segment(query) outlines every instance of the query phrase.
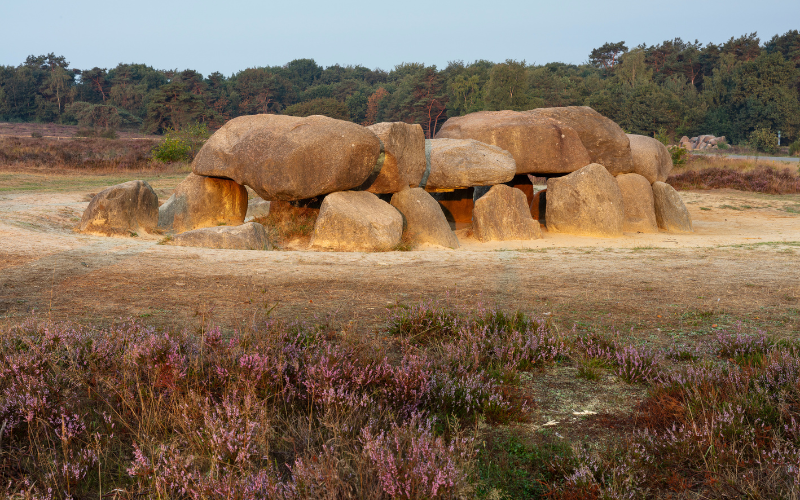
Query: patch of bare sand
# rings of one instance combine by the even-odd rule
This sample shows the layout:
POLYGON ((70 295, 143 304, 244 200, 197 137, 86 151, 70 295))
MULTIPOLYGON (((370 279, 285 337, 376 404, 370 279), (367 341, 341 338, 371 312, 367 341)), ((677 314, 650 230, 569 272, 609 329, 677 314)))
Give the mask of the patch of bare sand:
POLYGON ((137 238, 106 238, 78 234, 72 230, 87 203, 84 193, 44 194, 3 194, 0 203, 0 315, 17 317, 38 309, 57 317, 103 322, 136 315, 164 325, 191 321, 201 308, 213 309, 218 321, 232 326, 272 309, 278 317, 310 319, 326 317, 361 321, 364 326, 374 326, 385 317, 387 305, 443 298, 468 306, 483 302, 534 313, 551 312, 565 327, 603 312, 602 323, 654 331, 660 326, 682 328, 687 310, 744 311, 767 309, 775 314, 797 309, 800 296, 800 268, 797 264, 800 238, 800 217, 784 209, 798 203, 799 197, 773 197, 726 191, 682 192, 694 220, 696 232, 690 235, 638 234, 608 240, 545 233, 544 239, 527 242, 481 243, 467 239, 459 250, 364 253, 293 251, 236 251, 156 245, 161 236, 144 234, 137 238))

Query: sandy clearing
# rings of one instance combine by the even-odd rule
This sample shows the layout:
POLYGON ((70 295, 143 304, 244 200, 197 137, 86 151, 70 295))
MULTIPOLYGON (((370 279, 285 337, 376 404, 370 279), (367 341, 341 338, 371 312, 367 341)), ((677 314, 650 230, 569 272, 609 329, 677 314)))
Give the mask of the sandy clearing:
POLYGON ((0 196, 0 316, 19 317, 36 310, 60 317, 102 322, 135 315, 165 324, 189 321, 205 308, 221 322, 231 325, 254 318, 275 305, 274 314, 288 318, 325 316, 371 324, 392 304, 444 298, 464 305, 488 303, 539 313, 551 312, 573 321, 605 311, 611 318, 640 318, 660 310, 666 315, 691 309, 744 311, 768 309, 778 314, 796 307, 800 292, 800 214, 800 196, 771 196, 722 190, 681 192, 693 218, 696 232, 690 235, 656 234, 627 234, 622 238, 588 238, 546 233, 543 240, 483 243, 466 238, 458 251, 431 248, 408 252, 358 253, 295 251, 232 251, 157 245, 160 235, 145 235, 135 238, 107 238, 77 234, 72 230, 88 203, 85 192, 57 193, 6 193, 0 196))

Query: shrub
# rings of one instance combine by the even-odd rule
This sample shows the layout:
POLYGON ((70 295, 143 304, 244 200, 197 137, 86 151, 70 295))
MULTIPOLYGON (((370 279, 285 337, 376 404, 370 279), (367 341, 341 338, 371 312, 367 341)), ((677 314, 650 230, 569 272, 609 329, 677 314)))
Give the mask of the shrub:
POLYGON ((800 139, 798 139, 789 145, 789 152, 792 156, 800 154, 800 139))
POLYGON ((689 152, 682 147, 678 146, 669 146, 668 149, 670 153, 673 165, 674 166, 685 165, 689 152))
POLYGON ((778 151, 778 141, 777 136, 771 129, 765 128, 761 128, 753 131, 749 137, 749 143, 750 147, 757 151, 760 151, 768 153, 774 153, 778 151))
POLYGON ((188 162, 192 160, 211 134, 205 123, 200 124, 196 123, 179 129, 169 129, 161 143, 154 148, 152 152, 154 158, 163 163, 168 163, 184 161, 188 162))

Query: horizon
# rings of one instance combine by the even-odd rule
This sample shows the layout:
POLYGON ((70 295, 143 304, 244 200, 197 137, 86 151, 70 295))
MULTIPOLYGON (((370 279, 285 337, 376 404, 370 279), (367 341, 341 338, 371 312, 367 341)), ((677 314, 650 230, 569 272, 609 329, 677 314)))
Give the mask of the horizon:
POLYGON ((0 64, 19 66, 27 56, 54 53, 67 59, 72 69, 113 68, 120 64, 144 64, 160 70, 194 70, 206 76, 217 71, 228 77, 247 68, 284 65, 295 59, 314 59, 319 66, 361 66, 388 71, 404 63, 419 63, 443 69, 451 62, 486 60, 496 63, 510 59, 536 66, 555 62, 578 65, 587 62, 590 51, 607 42, 624 41, 630 49, 642 44, 650 46, 678 38, 691 42, 719 44, 757 31, 762 44, 775 36, 799 28, 800 2, 773 0, 756 5, 741 1, 729 2, 726 9, 710 12, 689 1, 680 1, 654 17, 655 9, 642 10, 641 3, 624 0, 598 5, 579 0, 572 0, 560 6, 523 4, 510 0, 495 2, 491 11, 471 7, 478 2, 426 5, 421 2, 410 2, 402 9, 353 1, 335 5, 313 1, 303 10, 287 5, 265 5, 241 1, 224 11, 207 1, 191 4, 185 1, 165 5, 146 0, 135 11, 109 14, 97 0, 80 0, 67 12, 60 12, 54 0, 47 0, 36 5, 16 4, 7 7, 10 19, 37 19, 36 37, 26 22, 15 23, 0 33, 0 64), (421 19, 417 14, 424 4, 427 15, 421 19), (40 12, 58 12, 51 16, 40 16, 40 12), (243 17, 236 8, 248 10, 243 17), (263 50, 277 45, 278 50, 263 50))

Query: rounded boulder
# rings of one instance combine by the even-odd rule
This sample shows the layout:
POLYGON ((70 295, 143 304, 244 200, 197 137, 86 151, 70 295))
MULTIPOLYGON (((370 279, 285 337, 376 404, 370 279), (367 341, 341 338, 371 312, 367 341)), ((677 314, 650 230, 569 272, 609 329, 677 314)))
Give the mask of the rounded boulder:
POLYGON ((615 179, 602 164, 592 164, 566 176, 547 179, 546 225, 549 231, 586 236, 605 237, 619 237, 623 235, 624 213, 622 194, 620 188, 615 179))
POLYGON ((640 175, 644 176, 651 184, 657 181, 665 182, 673 167, 672 157, 668 149, 659 141, 650 137, 632 134, 628 134, 632 155, 634 167, 633 172, 640 175))
POLYGON ((234 226, 242 224, 247 214, 248 202, 248 197, 246 189, 232 180, 190 174, 176 188, 173 194, 159 209, 159 227, 180 233, 200 228, 222 225, 234 226))
POLYGON ((333 192, 357 188, 362 185, 379 165, 380 141, 376 135, 365 127, 349 122, 321 116, 300 117, 265 114, 238 117, 229 121, 209 138, 193 161, 191 170, 197 175, 226 178, 250 187, 263 199, 287 201, 311 198, 333 192))
POLYGON ((399 211, 372 193, 361 191, 334 192, 324 198, 312 235, 311 248, 339 251, 385 251, 390 250, 400 243, 403 230, 403 218, 399 211))
POLYGON ((120 235, 128 236, 132 233, 151 232, 157 227, 159 211, 157 194, 146 181, 135 180, 106 188, 93 198, 84 212, 79 227, 80 232, 105 236, 120 235))
POLYGON ((448 118, 435 138, 472 139, 496 146, 509 152, 516 162, 516 173, 568 173, 579 169, 591 163, 589 155, 576 131, 572 128, 550 118, 517 111, 487 111, 472 113, 459 117, 448 118))

